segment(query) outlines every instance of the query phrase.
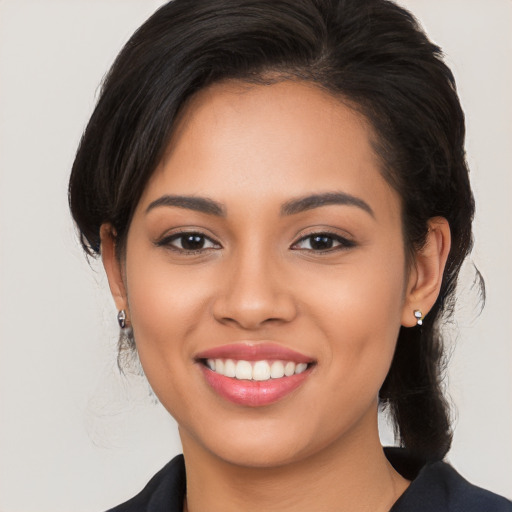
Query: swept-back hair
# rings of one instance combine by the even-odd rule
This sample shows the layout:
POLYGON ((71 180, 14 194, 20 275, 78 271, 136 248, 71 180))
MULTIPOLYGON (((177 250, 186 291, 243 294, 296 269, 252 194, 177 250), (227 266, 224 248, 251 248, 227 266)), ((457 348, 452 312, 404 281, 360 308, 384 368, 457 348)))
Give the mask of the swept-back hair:
POLYGON ((116 59, 103 84, 100 98, 83 136, 73 166, 69 189, 70 206, 85 250, 90 255, 100 254, 100 224, 111 223, 117 235, 118 257, 122 257, 131 217, 147 182, 159 162, 171 136, 178 111, 194 93, 215 82, 228 79, 264 84, 285 80, 299 80, 313 83, 365 115, 375 134, 374 149, 380 157, 383 176, 401 196, 405 250, 409 256, 424 245, 430 217, 443 216, 450 222, 452 244, 438 300, 420 328, 401 328, 390 371, 380 391, 380 401, 389 407, 400 443, 420 457, 433 460, 443 458, 451 444, 450 414, 442 392, 443 344, 441 334, 441 322, 452 309, 458 272, 472 245, 471 225, 474 209, 464 151, 465 125, 452 73, 444 63, 440 49, 429 40, 410 13, 387 0, 173 0, 159 9, 137 30, 116 59))

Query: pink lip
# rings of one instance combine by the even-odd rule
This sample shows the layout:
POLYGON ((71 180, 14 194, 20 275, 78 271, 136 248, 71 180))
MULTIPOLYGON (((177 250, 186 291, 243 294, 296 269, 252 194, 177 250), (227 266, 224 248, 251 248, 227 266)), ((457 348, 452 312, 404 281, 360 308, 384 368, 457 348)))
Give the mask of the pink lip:
POLYGON ((272 343, 235 343, 221 346, 206 350, 196 355, 196 360, 203 359, 231 359, 251 361, 266 360, 275 360, 292 361, 298 363, 310 363, 314 361, 312 358, 282 346, 272 343))
POLYGON ((201 364, 199 365, 208 384, 222 397, 238 405, 253 407, 265 406, 281 400, 301 385, 311 375, 311 367, 302 373, 287 377, 276 379, 270 379, 266 381, 239 380, 218 374, 201 364))
POLYGON ((315 363, 314 359, 305 355, 285 347, 272 343, 257 343, 244 342, 225 345, 206 350, 196 355, 195 359, 201 362, 199 366, 207 382, 215 392, 224 398, 238 405, 253 407, 269 405, 282 399, 300 386, 311 374, 312 365, 304 372, 287 377, 263 381, 241 380, 223 376, 209 369, 206 365, 202 364, 206 359, 229 359, 251 361, 270 360, 292 361, 296 363, 315 363))

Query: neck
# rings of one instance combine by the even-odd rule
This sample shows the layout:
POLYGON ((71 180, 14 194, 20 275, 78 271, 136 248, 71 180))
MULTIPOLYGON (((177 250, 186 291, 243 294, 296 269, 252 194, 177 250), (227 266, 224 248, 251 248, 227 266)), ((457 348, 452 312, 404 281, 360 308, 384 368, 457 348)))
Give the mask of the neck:
POLYGON ((248 467, 236 465, 221 459, 199 446, 182 431, 181 434, 186 464, 187 482, 187 501, 185 510, 189 512, 237 512, 241 510, 248 512, 292 512, 319 510, 326 512, 387 512, 409 484, 392 467, 385 457, 376 428, 371 440, 366 436, 363 442, 349 442, 347 438, 338 441, 309 457, 277 467, 248 467))

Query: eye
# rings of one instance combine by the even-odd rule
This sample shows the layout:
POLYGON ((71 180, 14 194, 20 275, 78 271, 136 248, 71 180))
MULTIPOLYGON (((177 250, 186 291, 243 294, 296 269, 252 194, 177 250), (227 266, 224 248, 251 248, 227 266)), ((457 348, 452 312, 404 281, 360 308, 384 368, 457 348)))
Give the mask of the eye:
POLYGON ((325 252, 350 248, 355 246, 354 242, 338 235, 331 233, 314 233, 302 238, 292 246, 292 249, 297 250, 303 250, 319 252, 325 252))
POLYGON ((180 252, 193 253, 211 249, 216 249, 221 248, 219 244, 215 242, 210 238, 203 234, 198 232, 181 232, 166 237, 157 242, 157 246, 165 246, 180 252))

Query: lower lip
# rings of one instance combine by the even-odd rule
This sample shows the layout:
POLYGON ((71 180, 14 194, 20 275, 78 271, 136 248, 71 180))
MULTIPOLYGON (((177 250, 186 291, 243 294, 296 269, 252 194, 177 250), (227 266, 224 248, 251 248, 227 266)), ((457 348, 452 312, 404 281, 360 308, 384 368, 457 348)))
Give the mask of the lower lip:
POLYGON ((222 397, 238 405, 253 407, 265 406, 276 402, 284 398, 304 383, 310 374, 310 368, 303 372, 289 377, 285 377, 277 379, 271 379, 264 381, 241 380, 234 378, 226 377, 213 371, 201 364, 200 367, 209 385, 222 397))

